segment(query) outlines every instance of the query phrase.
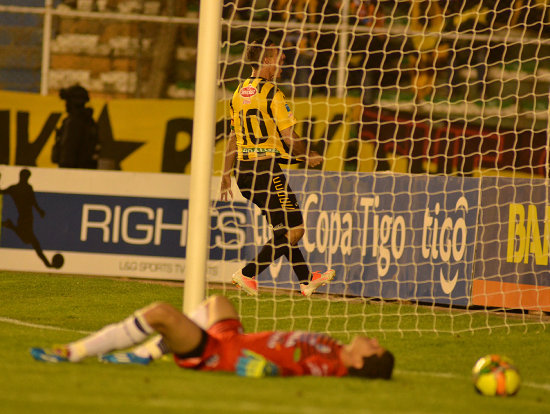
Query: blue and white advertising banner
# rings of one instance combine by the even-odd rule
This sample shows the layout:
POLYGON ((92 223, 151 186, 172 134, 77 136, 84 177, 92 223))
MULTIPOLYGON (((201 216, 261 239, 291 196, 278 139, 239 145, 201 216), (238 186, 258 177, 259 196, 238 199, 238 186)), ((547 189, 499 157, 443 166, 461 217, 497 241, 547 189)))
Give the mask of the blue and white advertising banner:
POLYGON ((476 279, 498 280, 504 282, 525 284, 535 286, 541 285, 550 286, 549 254, 550 226, 550 189, 546 180, 497 177, 483 177, 482 212, 479 225, 483 227, 483 237, 479 244, 475 272, 476 279))
MULTIPOLYGON (((123 173, 119 172, 31 168, 0 166, 1 214, 2 225, 0 229, 0 269, 9 270, 114 276, 176 280, 182 280, 184 273, 188 223, 189 176, 180 174, 123 173)), ((211 281, 226 281, 241 264, 237 261, 243 254, 244 240, 236 240, 244 235, 241 229, 235 227, 235 220, 246 223, 250 221, 251 209, 241 198, 231 204, 231 217, 222 209, 212 209, 212 246, 207 275, 211 281)), ((214 198, 218 189, 219 181, 214 181, 212 191, 214 198)))
MULTIPOLYGON (((385 173, 337 173, 289 170, 289 181, 300 203, 307 229, 300 245, 312 270, 336 269, 336 279, 328 288, 331 293, 359 296, 417 300, 424 302, 464 305, 469 303, 478 204, 479 180, 438 176, 415 176, 385 173)), ((189 179, 187 175, 31 168, 0 166, 1 212, 0 269, 9 270, 180 280, 184 275, 188 225, 189 179)), ((262 215, 241 197, 238 188, 233 188, 235 199, 230 203, 218 201, 219 179, 214 178, 212 184, 210 251, 207 279, 214 282, 229 282, 231 274, 253 258, 272 234, 262 215)), ((297 289, 298 285, 294 274, 286 259, 281 259, 259 276, 260 286, 297 289)))
MULTIPOLYGON (((336 279, 330 286, 330 292, 358 296, 416 300, 424 302, 461 305, 468 305, 470 296, 478 207, 479 179, 471 178, 380 173, 326 173, 307 172, 291 171, 290 185, 298 196, 306 225, 306 231, 301 244, 309 262, 315 270, 336 269, 336 279)), ((282 276, 291 274, 285 261, 282 269, 276 274, 278 286, 290 281, 282 276)))
POLYGON ((484 177, 482 182, 484 190, 481 197, 481 207, 479 225, 480 230, 478 239, 472 296, 472 303, 477 305, 550 312, 550 272, 549 268, 550 212, 550 190, 547 180, 539 179, 496 177, 484 177))

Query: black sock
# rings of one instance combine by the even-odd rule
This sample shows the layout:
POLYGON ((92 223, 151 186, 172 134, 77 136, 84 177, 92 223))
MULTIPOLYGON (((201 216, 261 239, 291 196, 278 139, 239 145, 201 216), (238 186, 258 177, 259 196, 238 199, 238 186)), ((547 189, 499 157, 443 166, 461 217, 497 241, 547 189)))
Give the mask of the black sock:
POLYGON ((254 261, 248 263, 242 270, 243 275, 249 277, 254 277, 258 275, 270 265, 274 261, 283 255, 288 255, 288 241, 284 233, 276 235, 266 243, 258 254, 254 261))
POLYGON ((302 253, 298 246, 292 246, 290 253, 285 255, 292 266, 295 273, 300 283, 305 284, 309 284, 310 271, 308 266, 306 263, 302 253))
POLYGON ((289 244, 285 233, 274 234, 274 238, 267 242, 257 256, 255 260, 247 264, 242 270, 243 275, 249 277, 254 277, 258 275, 268 267, 275 260, 284 255, 292 266, 295 273, 300 283, 308 284, 310 276, 310 270, 300 249, 298 246, 292 246, 289 250, 289 244))

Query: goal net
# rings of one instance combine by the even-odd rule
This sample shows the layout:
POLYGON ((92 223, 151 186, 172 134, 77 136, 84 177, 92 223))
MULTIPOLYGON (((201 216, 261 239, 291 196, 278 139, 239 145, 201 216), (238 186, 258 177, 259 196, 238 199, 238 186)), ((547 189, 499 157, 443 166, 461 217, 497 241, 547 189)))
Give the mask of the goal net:
MULTIPOLYGON (((545 326, 550 308, 548 150, 548 95, 550 84, 550 8, 545 1, 528 0, 456 1, 341 0, 337 1, 238 0, 224 4, 219 81, 225 100, 215 154, 215 175, 222 173, 226 140, 230 133, 229 101, 236 88, 252 74, 243 54, 252 40, 271 38, 287 57, 278 84, 298 122, 296 129, 325 160, 315 169, 302 162, 284 169, 304 217, 305 233, 298 245, 312 271, 336 270, 336 278, 307 299, 301 296, 296 276, 285 258, 279 259, 258 276, 260 296, 250 297, 225 285, 225 291, 243 306, 255 306, 257 316, 251 322, 256 329, 313 329, 346 334, 358 332, 458 332, 533 324, 545 326)), ((232 177, 235 197, 232 202, 216 202, 213 208, 211 251, 227 262, 234 272, 252 260, 273 234, 258 209, 241 197, 232 177)), ((251 133, 262 133, 250 123, 251 133)))

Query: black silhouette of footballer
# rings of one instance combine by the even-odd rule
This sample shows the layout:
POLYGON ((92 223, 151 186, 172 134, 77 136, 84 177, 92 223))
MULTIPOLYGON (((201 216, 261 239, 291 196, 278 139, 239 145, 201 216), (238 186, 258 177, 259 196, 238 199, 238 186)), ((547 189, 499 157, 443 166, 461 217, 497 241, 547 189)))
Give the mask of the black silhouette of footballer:
POLYGON ((20 170, 20 178, 18 183, 4 189, 0 189, 0 194, 6 194, 12 198, 18 212, 18 216, 16 225, 8 218, 2 222, 2 226, 8 228, 15 232, 22 242, 29 244, 33 247, 39 257, 48 268, 54 267, 59 268, 63 265, 63 256, 59 254, 55 255, 51 262, 47 259, 34 232, 34 225, 33 208, 35 208, 42 218, 45 216, 45 212, 37 203, 33 188, 29 183, 31 172, 27 169, 20 170))

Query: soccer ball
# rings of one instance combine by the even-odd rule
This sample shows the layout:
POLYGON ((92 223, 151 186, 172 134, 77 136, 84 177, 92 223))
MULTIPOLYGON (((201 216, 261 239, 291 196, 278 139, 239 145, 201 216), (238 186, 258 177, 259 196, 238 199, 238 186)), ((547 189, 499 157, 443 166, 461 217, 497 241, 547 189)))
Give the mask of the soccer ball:
POLYGON ((521 379, 519 372, 510 359, 504 356, 492 354, 480 358, 473 367, 472 371, 474 386, 477 392, 483 395, 490 396, 513 396, 519 391, 521 379))

